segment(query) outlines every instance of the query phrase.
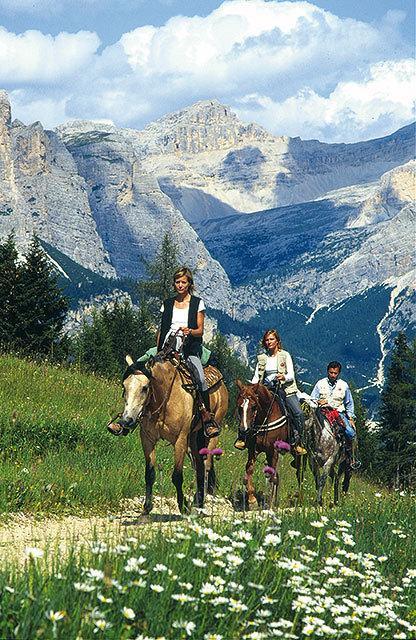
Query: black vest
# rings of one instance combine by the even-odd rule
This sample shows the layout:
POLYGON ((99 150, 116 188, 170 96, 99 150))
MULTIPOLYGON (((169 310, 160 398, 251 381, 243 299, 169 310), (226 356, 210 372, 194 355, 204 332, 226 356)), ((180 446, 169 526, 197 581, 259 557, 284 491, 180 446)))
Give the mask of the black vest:
MULTIPOLYGON (((171 326, 174 303, 176 298, 172 297, 164 301, 164 310, 162 316, 159 340, 158 345, 158 352, 162 347, 166 336, 171 326)), ((186 340, 184 345, 183 352, 184 356, 195 355, 201 358, 202 348, 202 337, 197 337, 189 335, 186 340)), ((199 304, 201 299, 196 296, 191 296, 188 313, 188 320, 187 324, 190 329, 197 329, 197 316, 199 304)))

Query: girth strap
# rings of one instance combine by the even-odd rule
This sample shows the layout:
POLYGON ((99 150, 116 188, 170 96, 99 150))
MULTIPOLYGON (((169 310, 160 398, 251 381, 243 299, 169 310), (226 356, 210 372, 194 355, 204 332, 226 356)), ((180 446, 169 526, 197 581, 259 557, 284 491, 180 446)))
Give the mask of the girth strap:
POLYGON ((263 425, 255 425, 256 434, 257 433, 261 432, 265 432, 281 427, 286 421, 286 416, 282 416, 282 417, 270 423, 267 423, 263 425))

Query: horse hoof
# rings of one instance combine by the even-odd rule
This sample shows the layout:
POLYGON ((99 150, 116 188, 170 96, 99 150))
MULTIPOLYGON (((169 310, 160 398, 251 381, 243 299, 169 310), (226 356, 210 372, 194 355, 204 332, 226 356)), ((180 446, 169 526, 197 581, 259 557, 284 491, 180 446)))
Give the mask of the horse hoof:
POLYGON ((150 514, 153 509, 153 504, 149 504, 151 505, 144 505, 142 512, 142 515, 146 516, 150 514))

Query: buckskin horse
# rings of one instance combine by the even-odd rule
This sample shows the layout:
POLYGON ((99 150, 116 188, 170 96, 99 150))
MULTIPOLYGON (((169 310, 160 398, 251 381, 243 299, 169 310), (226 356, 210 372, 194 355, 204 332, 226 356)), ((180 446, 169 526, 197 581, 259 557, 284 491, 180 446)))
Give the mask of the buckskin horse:
MULTIPOLYGON (((166 359, 163 353, 151 359, 146 366, 135 364, 130 356, 126 356, 128 367, 123 377, 124 396, 125 404, 123 413, 116 423, 110 423, 109 428, 114 434, 116 426, 122 430, 130 430, 141 420, 140 435, 146 464, 145 471, 146 493, 144 507, 144 514, 149 514, 153 508, 152 499, 153 486, 155 479, 155 446, 161 438, 174 446, 174 467, 172 475, 172 481, 176 489, 178 506, 181 513, 189 509, 183 493, 183 466, 185 457, 189 450, 196 474, 197 488, 195 496, 195 504, 202 508, 205 495, 205 478, 209 475, 209 490, 213 491, 215 480, 212 455, 203 456, 198 452, 204 447, 212 450, 218 438, 207 439, 198 417, 194 396, 189 391, 189 381, 181 365, 180 359, 166 359)), ((226 414, 228 406, 228 392, 219 371, 209 365, 205 370, 211 398, 210 407, 216 421, 220 424, 226 414)))
POLYGON ((279 453, 290 450, 288 442, 288 422, 274 393, 261 383, 249 383, 245 384, 238 380, 236 382, 239 391, 236 402, 241 426, 247 433, 246 439, 248 454, 245 479, 247 493, 248 509, 252 510, 258 506, 253 479, 254 468, 258 454, 265 452, 268 466, 265 470, 269 471, 271 487, 270 507, 277 502, 277 493, 279 482, 278 467, 279 453))

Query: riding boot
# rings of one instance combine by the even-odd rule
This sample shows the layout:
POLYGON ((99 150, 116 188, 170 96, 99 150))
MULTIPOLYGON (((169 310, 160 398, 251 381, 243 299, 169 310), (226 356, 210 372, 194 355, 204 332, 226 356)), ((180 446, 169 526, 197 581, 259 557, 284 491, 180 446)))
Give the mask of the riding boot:
POLYGON ((293 429, 293 439, 292 446, 296 454, 303 455, 307 454, 307 451, 302 444, 302 439, 304 428, 303 430, 304 423, 304 419, 300 416, 295 415, 293 418, 296 424, 293 429))
POLYGON ((234 443, 234 447, 239 450, 244 450, 246 447, 246 431, 239 428, 238 432, 238 436, 234 443))
POLYGON ((202 391, 201 389, 200 394, 201 403, 200 401, 200 413, 205 435, 210 438, 218 436, 220 432, 220 425, 216 421, 213 415, 210 410, 210 396, 208 390, 202 391))
POLYGON ((357 447, 356 440, 351 438, 345 437, 345 452, 347 460, 351 469, 354 470, 361 468, 361 461, 356 457, 357 447))

